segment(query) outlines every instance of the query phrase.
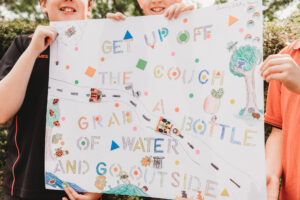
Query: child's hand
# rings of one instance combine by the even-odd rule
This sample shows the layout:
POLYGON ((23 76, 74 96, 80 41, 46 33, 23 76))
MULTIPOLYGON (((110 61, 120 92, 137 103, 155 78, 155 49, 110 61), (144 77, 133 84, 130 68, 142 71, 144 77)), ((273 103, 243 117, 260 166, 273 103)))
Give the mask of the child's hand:
POLYGON ((37 56, 42 52, 56 39, 57 35, 55 28, 48 26, 38 26, 35 31, 32 38, 31 42, 28 48, 29 48, 31 52, 37 54, 37 56))
POLYGON ((175 20, 179 15, 180 14, 183 12, 194 10, 194 6, 192 5, 190 5, 188 6, 183 3, 176 3, 172 5, 165 11, 164 16, 168 18, 170 21, 174 16, 175 20))
POLYGON ((278 177, 270 175, 267 171, 266 181, 267 187, 267 200, 277 200, 278 198, 279 193, 280 179, 279 181, 278 177))
MULTIPOLYGON (((70 187, 67 187, 64 189, 70 199, 71 200, 97 200, 103 195, 100 193, 89 193, 89 192, 82 194, 80 194, 75 191, 70 187)), ((67 200, 67 198, 65 197, 63 197, 62 200, 67 200)))
POLYGON ((115 13, 107 13, 106 18, 115 20, 116 21, 125 20, 126 18, 127 17, 123 14, 119 12, 115 13))
POLYGON ((260 69, 261 70, 261 74, 266 81, 268 82, 271 80, 278 80, 282 82, 285 86, 286 87, 293 92, 300 94, 300 69, 296 62, 292 59, 290 55, 280 54, 276 55, 272 55, 267 58, 264 62, 260 69))

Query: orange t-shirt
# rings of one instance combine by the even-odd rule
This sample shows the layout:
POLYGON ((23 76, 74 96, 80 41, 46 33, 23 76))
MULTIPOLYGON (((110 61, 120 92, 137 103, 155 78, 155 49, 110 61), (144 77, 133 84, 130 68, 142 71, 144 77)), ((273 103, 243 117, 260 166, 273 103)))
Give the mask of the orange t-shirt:
MULTIPOLYGON (((279 81, 274 80, 270 82, 269 86, 266 109, 265 118, 265 122, 272 125, 276 127, 282 128, 283 140, 282 155, 283 179, 281 189, 280 200, 300 200, 300 95, 294 93, 289 90, 279 81)), ((283 54, 289 54, 294 59, 296 63, 300 66, 300 48, 299 50, 300 39, 283 49, 280 53, 283 54)))

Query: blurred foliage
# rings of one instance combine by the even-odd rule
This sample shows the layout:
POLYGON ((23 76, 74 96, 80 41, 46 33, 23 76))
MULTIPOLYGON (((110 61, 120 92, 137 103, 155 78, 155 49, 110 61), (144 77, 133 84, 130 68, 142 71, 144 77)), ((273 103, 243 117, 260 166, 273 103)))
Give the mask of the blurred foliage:
MULTIPOLYGON (((285 8, 291 4, 291 3, 295 2, 299 2, 299 1, 300 0, 263 0, 263 5, 267 7, 264 11, 264 13, 263 13, 265 17, 266 18, 270 21, 273 21, 276 17, 275 18, 274 13, 285 8)), ((300 5, 300 3, 298 5, 298 9, 300 5)))
MULTIPOLYGON (((300 37, 300 14, 294 13, 290 18, 282 21, 277 20, 270 22, 264 22, 264 57, 265 59, 268 55, 277 53, 285 46, 290 43, 294 40, 300 37)), ((12 21, 4 21, 0 22, 0 57, 2 57, 9 46, 17 35, 33 33, 38 23, 25 20, 16 20, 12 21)), ((2 184, 2 177, 5 159, 6 157, 6 150, 7 132, 5 126, 0 126, 0 184, 2 184)), ((151 199, 149 198, 144 198, 132 197, 116 195, 105 195, 103 199, 124 200, 134 200, 151 199)), ((109 7, 100 7, 95 9, 102 9, 104 13, 111 10, 109 7)), ((266 125, 266 130, 265 134, 267 138, 270 132, 270 127, 266 125)), ((0 189, 0 199, 3 199, 3 193, 0 189)), ((265 84, 265 97, 267 92, 267 84, 265 84)), ((42 23, 48 23, 43 21, 42 23)))
MULTIPOLYGON (((272 21, 276 19, 275 13, 278 11, 282 10, 289 6, 292 3, 296 2, 296 3, 300 1, 298 0, 263 0, 263 3, 264 7, 265 7, 263 12, 265 20, 270 21, 272 21)), ((228 2, 228 0, 215 0, 215 4, 219 4, 228 2)), ((299 2, 297 8, 300 9, 300 4, 299 2)))
POLYGON ((24 20, 15 20, 13 21, 8 21, 0 22, 0 57, 1 59, 7 49, 10 45, 15 37, 19 35, 26 34, 30 34, 34 32, 35 28, 38 24, 37 22, 28 21, 24 20))
MULTIPOLYGON (((139 6, 137 0, 95 0, 93 8, 93 18, 104 18, 108 12, 116 13, 114 12, 120 12, 124 13, 128 16, 139 16, 143 15, 143 12, 139 6)), ((24 19, 29 19, 37 21, 45 20, 45 16, 39 7, 39 0, 20 0, 16 1, 10 0, 0 0, 0 4, 19 16, 24 19)), ((1 16, 0 12, 0 17, 5 18, 5 16, 1 16)))
POLYGON ((127 16, 142 16, 143 14, 143 12, 138 3, 137 0, 97 0, 95 3, 93 11, 93 17, 96 18, 105 18, 107 12, 108 13, 109 12, 114 13, 119 12, 123 13, 127 16))
MULTIPOLYGON (((104 18, 108 12, 120 12, 124 13, 128 16, 138 16, 143 15, 143 12, 139 6, 136 0, 95 0, 93 14, 93 18, 104 18)), ((12 0, 0 0, 0 6, 3 6, 14 13, 25 19, 30 19, 39 21, 46 19, 39 8, 39 0, 20 0, 16 1, 12 0)), ((264 16, 268 21, 272 21, 276 18, 275 14, 276 12, 285 8, 290 5, 290 3, 298 2, 300 0, 263 0, 263 4, 265 7, 264 12, 264 16)), ((201 2, 206 0, 185 0, 188 2, 193 2, 194 4, 201 5, 201 2)), ((215 0, 215 4, 225 3, 229 0, 215 0)), ((5 18, 5 16, 1 16, 0 12, 0 18, 5 18)), ((300 2, 297 7, 300 8, 300 2)))

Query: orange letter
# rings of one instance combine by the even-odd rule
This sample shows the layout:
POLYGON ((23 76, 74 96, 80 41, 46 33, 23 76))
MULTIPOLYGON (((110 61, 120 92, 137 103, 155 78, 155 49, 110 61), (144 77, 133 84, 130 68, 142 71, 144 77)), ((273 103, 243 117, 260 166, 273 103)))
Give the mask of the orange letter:
POLYGON ((81 122, 83 119, 86 120, 88 119, 85 117, 81 117, 78 122, 79 127, 83 130, 84 130, 88 128, 88 122, 81 122), (83 125, 85 126, 82 126, 83 125))

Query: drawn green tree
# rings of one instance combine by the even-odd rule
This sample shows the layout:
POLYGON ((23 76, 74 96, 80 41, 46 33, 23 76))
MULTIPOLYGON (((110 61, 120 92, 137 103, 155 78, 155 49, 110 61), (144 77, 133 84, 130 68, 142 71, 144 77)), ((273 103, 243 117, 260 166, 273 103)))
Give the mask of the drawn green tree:
POLYGON ((247 45, 246 46, 242 46, 235 50, 234 51, 231 58, 230 63, 230 72, 234 75, 239 77, 243 77, 245 81, 247 95, 246 102, 246 107, 241 110, 240 115, 242 115, 248 112, 248 113, 252 114, 253 113, 259 113, 260 111, 258 107, 256 102, 255 85, 255 79, 254 74, 256 66, 262 61, 262 57, 261 53, 256 47, 247 45))

